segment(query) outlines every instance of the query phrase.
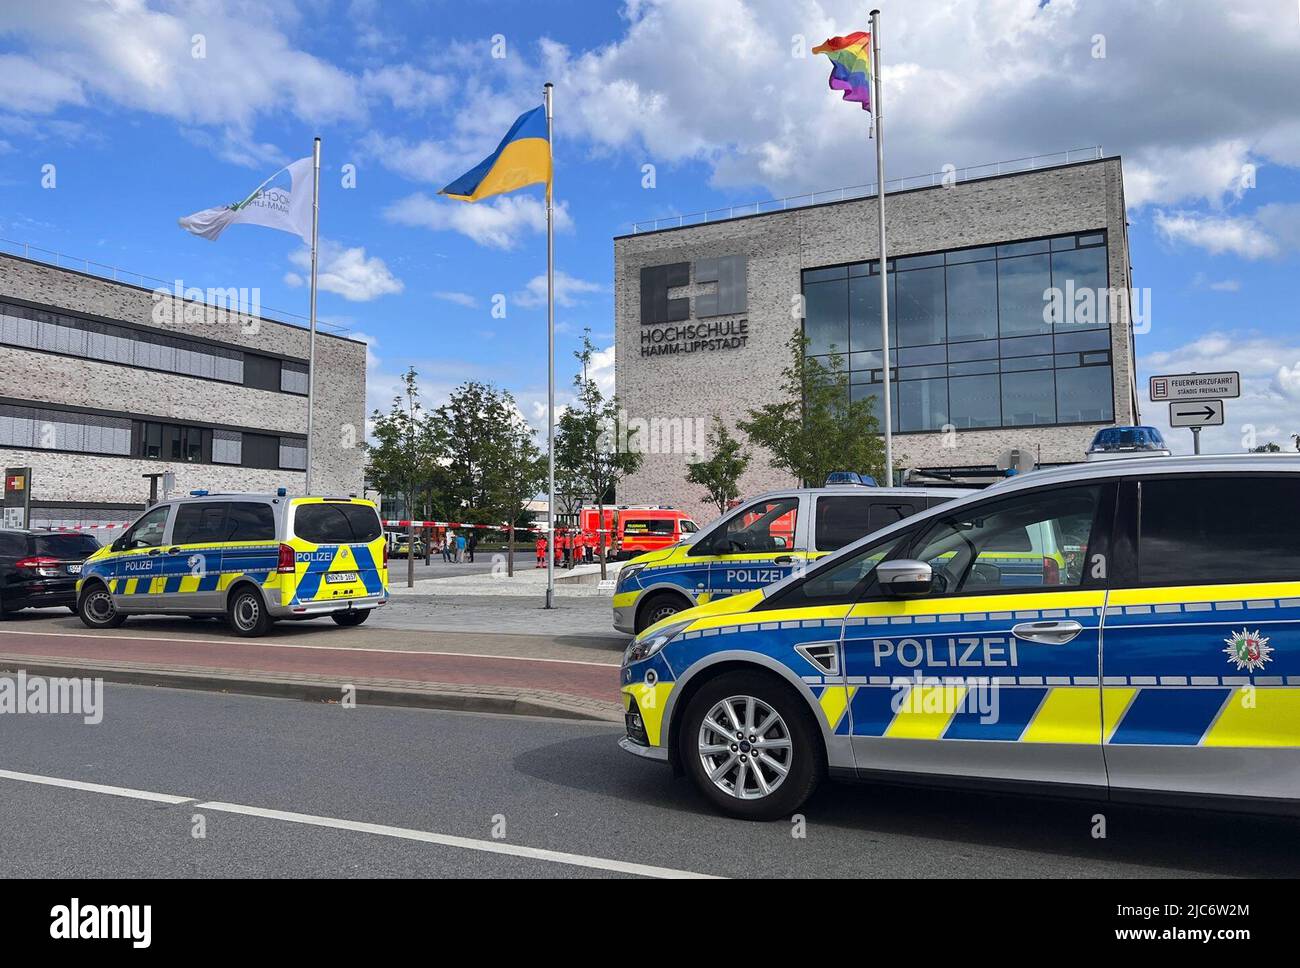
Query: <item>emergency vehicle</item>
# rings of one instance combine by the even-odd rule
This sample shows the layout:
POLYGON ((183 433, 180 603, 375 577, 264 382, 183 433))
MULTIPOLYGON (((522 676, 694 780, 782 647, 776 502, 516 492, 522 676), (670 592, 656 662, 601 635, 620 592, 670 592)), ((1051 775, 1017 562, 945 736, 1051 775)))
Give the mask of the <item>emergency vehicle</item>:
POLYGON ((85 560, 77 586, 77 611, 84 624, 95 629, 119 627, 131 615, 187 615, 194 618, 226 617, 232 629, 241 636, 260 636, 269 631, 274 621, 330 617, 338 626, 362 625, 372 610, 388 602, 388 546, 375 504, 351 497, 291 497, 282 489, 272 495, 192 493, 190 497, 165 501, 147 510, 116 540, 85 560))
POLYGON ((1115 800, 1169 800, 1287 812, 1300 810, 1300 517, 1300 457, 1246 456, 1128 459, 1030 472, 892 524, 778 583, 676 614, 636 636, 620 670, 627 723, 622 748, 689 774, 706 798, 726 813, 755 820, 789 816, 824 777, 1037 789, 1115 800), (1061 568, 1050 553, 1009 573, 993 549, 1032 541, 1035 529, 1082 551, 1078 566, 1061 568))
POLYGON ((591 540, 594 548, 598 548, 597 535, 606 540, 609 558, 626 558, 672 546, 698 531, 698 526, 684 511, 667 506, 623 505, 604 508, 603 520, 598 507, 584 507, 579 510, 579 530, 591 540))
POLYGON ((619 571, 613 602, 613 624, 617 630, 631 634, 686 609, 773 583, 819 558, 875 530, 971 491, 964 489, 920 488, 887 488, 835 485, 816 489, 794 489, 771 492, 737 506, 705 530, 686 535, 680 544, 636 557, 619 571))

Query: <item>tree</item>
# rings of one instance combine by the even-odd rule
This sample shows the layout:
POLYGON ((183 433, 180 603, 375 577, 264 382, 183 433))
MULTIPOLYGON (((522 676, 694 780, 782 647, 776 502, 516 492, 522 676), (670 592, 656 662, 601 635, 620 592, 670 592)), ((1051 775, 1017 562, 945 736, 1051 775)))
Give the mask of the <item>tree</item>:
POLYGON ((419 516, 422 497, 428 513, 439 489, 440 468, 437 463, 441 447, 440 428, 425 412, 420 402, 417 371, 411 367, 402 377, 403 390, 394 399, 388 415, 375 410, 372 415, 374 444, 367 442, 368 479, 381 494, 402 498, 406 515, 413 518, 419 516))
POLYGON ((732 436, 720 416, 715 415, 713 427, 706 438, 713 456, 705 460, 688 462, 687 481, 704 487, 708 498, 718 509, 720 514, 724 513, 732 501, 739 497, 739 479, 751 462, 751 455, 743 449, 741 442, 732 436))
POLYGON ((490 419, 496 428, 489 440, 485 462, 485 471, 489 496, 494 510, 507 521, 507 576, 513 578, 515 527, 528 502, 544 484, 547 472, 545 459, 534 441, 535 433, 521 414, 511 393, 503 391, 493 404, 490 419))
MULTIPOLYGON (((590 330, 585 330, 582 350, 574 353, 583 369, 574 379, 577 399, 574 406, 566 408, 558 422, 555 447, 557 473, 577 492, 590 497, 597 505, 602 523, 605 494, 627 475, 636 471, 642 463, 643 455, 634 448, 634 429, 622 435, 618 433, 618 397, 607 400, 589 373, 595 347, 590 338, 590 330)), ((598 544, 602 580, 607 576, 605 542, 603 534, 598 544)))
POLYGON ((771 466, 789 471, 805 486, 820 486, 832 471, 847 470, 867 473, 886 484, 893 478, 885 473, 883 444, 872 398, 851 400, 848 375, 842 355, 833 352, 825 362, 807 356, 808 339, 797 332, 787 344, 793 359, 783 371, 785 401, 747 411, 749 419, 738 421, 738 426, 755 443, 769 450, 771 466))
POLYGON ((494 387, 471 380, 453 390, 448 401, 436 411, 446 445, 446 462, 450 493, 456 515, 465 520, 483 524, 483 515, 491 513, 491 465, 501 432, 501 396, 494 387))
POLYGON ((1281 446, 1274 442, 1269 442, 1252 448, 1251 453, 1277 453, 1281 452, 1281 446))

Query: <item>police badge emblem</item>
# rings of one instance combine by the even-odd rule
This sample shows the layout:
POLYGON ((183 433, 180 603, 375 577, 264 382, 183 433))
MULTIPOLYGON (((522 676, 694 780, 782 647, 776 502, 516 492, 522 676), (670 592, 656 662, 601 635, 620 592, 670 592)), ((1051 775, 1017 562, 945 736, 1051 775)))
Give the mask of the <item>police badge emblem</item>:
POLYGON ((1241 632, 1232 632, 1225 642, 1228 646, 1223 650, 1228 657, 1228 661, 1235 664, 1237 670, 1251 672, 1261 669, 1271 658, 1272 648, 1267 637, 1263 637, 1258 630, 1252 634, 1244 628, 1241 632))

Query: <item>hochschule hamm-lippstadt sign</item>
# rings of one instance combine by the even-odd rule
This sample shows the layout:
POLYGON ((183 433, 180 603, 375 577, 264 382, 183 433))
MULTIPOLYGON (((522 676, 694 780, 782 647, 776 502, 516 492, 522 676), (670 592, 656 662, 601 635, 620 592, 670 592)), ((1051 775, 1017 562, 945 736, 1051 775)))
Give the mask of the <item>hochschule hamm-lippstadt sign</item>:
POLYGON ((695 285, 716 283, 716 290, 695 296, 693 317, 690 297, 669 298, 671 290, 691 285, 692 263, 684 262, 642 268, 641 273, 641 356, 648 357, 743 347, 748 339, 748 318, 737 318, 747 313, 747 264, 745 256, 727 256, 696 261, 693 265, 695 285), (692 318, 709 321, 691 322, 692 318))

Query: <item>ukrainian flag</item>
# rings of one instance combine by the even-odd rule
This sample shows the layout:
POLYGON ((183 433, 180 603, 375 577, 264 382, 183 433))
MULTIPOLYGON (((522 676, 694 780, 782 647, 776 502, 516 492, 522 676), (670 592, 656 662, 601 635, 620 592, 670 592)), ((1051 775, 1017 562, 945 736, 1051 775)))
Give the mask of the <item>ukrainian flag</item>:
POLYGON ((493 153, 472 169, 443 188, 438 194, 461 200, 473 202, 491 196, 506 193, 531 184, 544 183, 550 188, 552 169, 547 120, 543 105, 519 116, 493 153))

